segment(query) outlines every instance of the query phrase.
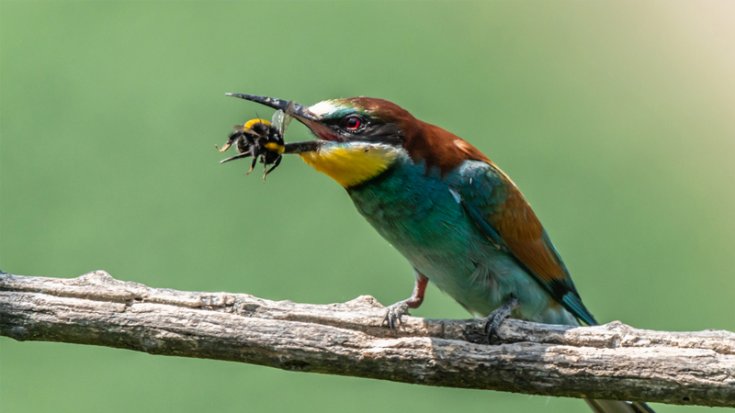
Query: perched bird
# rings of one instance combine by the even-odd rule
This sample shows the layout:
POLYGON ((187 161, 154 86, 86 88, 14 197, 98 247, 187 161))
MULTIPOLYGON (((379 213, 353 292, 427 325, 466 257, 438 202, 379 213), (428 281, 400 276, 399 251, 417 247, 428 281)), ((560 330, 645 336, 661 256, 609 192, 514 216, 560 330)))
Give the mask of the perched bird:
MULTIPOLYGON (((307 164, 331 177, 345 188, 358 210, 382 236, 409 261, 415 272, 415 286, 411 296, 389 307, 386 322, 394 328, 406 310, 421 306, 428 281, 433 283, 473 314, 487 317, 491 334, 507 316, 544 323, 575 325, 583 324, 594 325, 596 320, 584 305, 565 265, 533 210, 511 178, 474 146, 440 127, 421 121, 399 106, 384 99, 361 97, 326 100, 307 107, 280 99, 234 93, 229 95, 283 110, 307 126, 317 136, 315 141, 286 144, 285 153, 298 153, 307 164)), ((653 412, 646 404, 604 400, 587 400, 596 412, 653 412)))

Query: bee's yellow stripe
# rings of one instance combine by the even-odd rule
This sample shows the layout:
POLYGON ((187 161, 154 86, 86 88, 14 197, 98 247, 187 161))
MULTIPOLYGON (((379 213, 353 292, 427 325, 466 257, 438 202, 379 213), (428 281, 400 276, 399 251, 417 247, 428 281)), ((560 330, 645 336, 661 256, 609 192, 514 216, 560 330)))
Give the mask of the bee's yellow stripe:
POLYGON ((248 120, 243 126, 244 129, 252 129, 253 126, 258 123, 261 123, 265 125, 270 127, 271 126, 271 122, 265 119, 259 118, 253 118, 255 119, 248 120))
POLYGON ((285 146, 275 142, 268 142, 263 146, 267 149, 273 152, 277 152, 279 154, 283 154, 285 150, 285 146))

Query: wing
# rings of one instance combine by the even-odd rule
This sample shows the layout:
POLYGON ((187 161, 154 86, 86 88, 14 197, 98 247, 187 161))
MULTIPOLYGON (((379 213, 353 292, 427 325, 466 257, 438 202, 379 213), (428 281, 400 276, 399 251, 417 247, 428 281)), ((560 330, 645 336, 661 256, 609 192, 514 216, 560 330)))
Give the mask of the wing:
POLYGON ((460 201, 469 217, 496 247, 505 250, 558 302, 576 317, 590 325, 597 324, 594 318, 583 304, 572 281, 568 271, 537 217, 517 187, 505 173, 489 161, 488 168, 476 168, 459 188, 460 201))
POLYGON ((285 133, 285 131, 292 119, 292 117, 288 111, 292 110, 293 102, 289 102, 289 105, 286 112, 280 109, 275 112, 274 113, 271 120, 271 125, 276 128, 282 137, 285 133))

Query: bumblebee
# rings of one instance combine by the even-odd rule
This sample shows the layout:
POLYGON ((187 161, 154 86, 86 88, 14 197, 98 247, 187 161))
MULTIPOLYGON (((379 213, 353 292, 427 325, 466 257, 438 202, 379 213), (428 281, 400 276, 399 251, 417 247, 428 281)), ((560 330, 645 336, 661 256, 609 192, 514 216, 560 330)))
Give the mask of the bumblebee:
POLYGON ((242 158, 252 156, 253 160, 247 174, 252 172, 259 161, 264 165, 264 178, 281 164, 282 155, 286 149, 283 137, 285 129, 292 118, 279 109, 274 114, 271 121, 259 118, 249 120, 242 125, 235 125, 234 130, 228 135, 228 139, 224 146, 218 148, 219 152, 224 152, 234 145, 238 153, 221 161, 223 163, 242 158))

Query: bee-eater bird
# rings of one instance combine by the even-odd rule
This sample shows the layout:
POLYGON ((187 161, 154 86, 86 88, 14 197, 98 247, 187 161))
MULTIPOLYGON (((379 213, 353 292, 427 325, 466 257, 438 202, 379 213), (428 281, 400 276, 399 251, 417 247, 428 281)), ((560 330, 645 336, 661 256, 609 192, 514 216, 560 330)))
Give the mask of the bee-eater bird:
MULTIPOLYGON (((565 265, 533 210, 511 178, 474 146, 440 127, 421 121, 399 106, 383 99, 360 97, 326 100, 307 107, 281 99, 235 93, 229 95, 283 110, 307 126, 318 139, 314 141, 286 144, 285 153, 298 153, 307 164, 331 177, 345 188, 358 210, 380 234, 409 261, 415 272, 415 287, 410 297, 389 307, 386 321, 393 328, 407 310, 421 306, 428 281, 448 294, 472 314, 489 317, 490 330, 494 330, 507 315, 536 322, 567 325, 596 324, 596 320, 584 305, 565 265)), ((596 412, 653 412, 646 404, 604 400, 587 400, 596 412)))

